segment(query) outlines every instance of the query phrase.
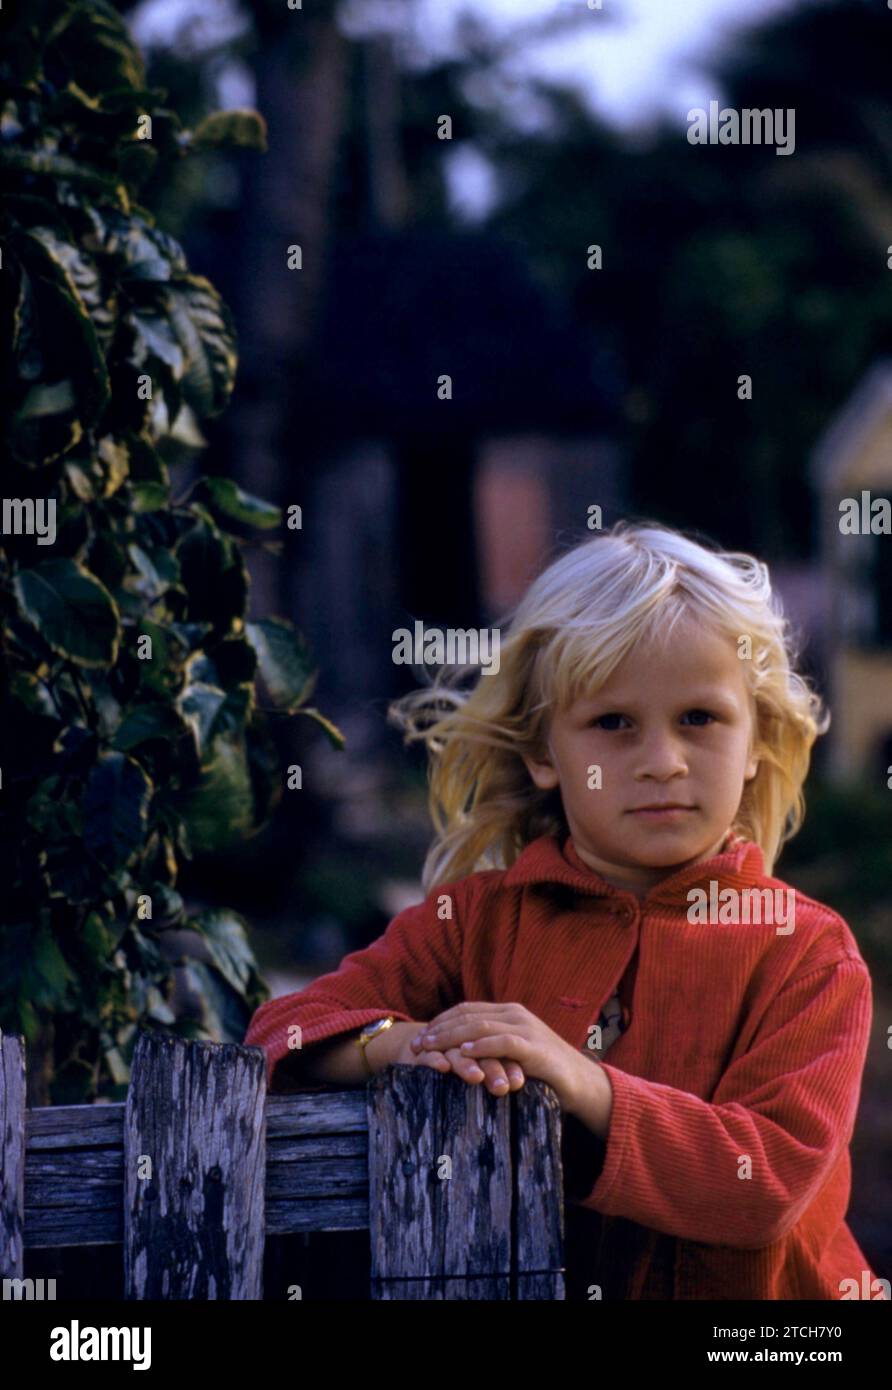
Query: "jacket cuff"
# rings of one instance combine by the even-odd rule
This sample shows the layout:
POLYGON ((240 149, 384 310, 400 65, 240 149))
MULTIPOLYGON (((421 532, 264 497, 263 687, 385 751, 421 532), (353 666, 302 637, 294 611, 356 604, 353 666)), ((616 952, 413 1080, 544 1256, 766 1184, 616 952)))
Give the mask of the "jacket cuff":
POLYGON ((641 1100, 639 1089, 640 1079, 633 1077, 614 1066, 602 1062, 598 1063, 607 1075, 613 1097, 603 1165, 597 1179, 585 1197, 577 1200, 580 1205, 597 1211, 603 1215, 615 1214, 611 1206, 610 1198, 624 1168, 629 1138, 641 1100))

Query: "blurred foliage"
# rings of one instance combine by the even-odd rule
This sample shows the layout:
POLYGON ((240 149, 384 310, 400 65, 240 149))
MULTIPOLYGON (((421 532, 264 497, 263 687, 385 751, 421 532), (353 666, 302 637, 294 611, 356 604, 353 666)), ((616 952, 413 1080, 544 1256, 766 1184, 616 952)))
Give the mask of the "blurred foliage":
MULTIPOLYGON (((679 120, 627 135, 613 132, 593 119, 580 94, 537 81, 517 93, 516 109, 535 105, 545 113, 539 129, 518 131, 511 118, 482 113, 478 137, 500 180, 503 196, 488 225, 527 248, 541 278, 599 329, 627 370, 626 433, 635 507, 674 525, 704 529, 733 546, 756 549, 769 560, 809 559, 813 548, 813 496, 805 466, 819 434, 877 357, 892 351, 892 279, 886 257, 892 223, 892 95, 883 64, 888 45, 888 11, 871 0, 809 0, 757 21, 747 14, 725 31, 708 58, 715 99, 734 108, 795 109, 796 152, 780 157, 771 146, 690 146, 679 120), (603 247, 603 270, 589 271, 584 254, 591 243, 603 247), (740 375, 753 377, 752 400, 737 399, 740 375)), ((481 61, 491 69, 491 47, 481 61)))
POLYGON ((6 534, 0 560, 0 724, 2 728, 0 1026, 36 1044, 50 1026, 55 1039, 50 1097, 58 1103, 125 1094, 137 1026, 164 1028, 188 1037, 240 1042, 253 1010, 267 997, 238 914, 221 908, 189 916, 175 885, 181 860, 252 834, 269 819, 283 782, 256 684, 260 676, 273 712, 310 714, 339 748, 341 733, 307 703, 315 678, 303 639, 280 618, 246 622, 248 577, 242 552, 252 534, 282 525, 280 510, 246 494, 227 478, 197 476, 182 498, 171 498, 170 468, 204 442, 198 422, 223 411, 233 387, 238 357, 230 312, 208 279, 190 273, 182 249, 134 199, 141 181, 160 166, 227 142, 264 149, 264 123, 254 112, 214 113, 194 131, 183 129, 161 90, 146 89, 143 61, 113 7, 100 0, 31 0, 0 12, 0 163, 4 184, 0 305, 5 356, 2 373, 4 497, 55 506, 56 529, 51 558, 36 534, 6 534))
POLYGON ((806 816, 801 830, 784 848, 774 873, 840 913, 845 918, 877 978, 892 981, 892 813, 889 790, 859 785, 835 785, 811 776, 805 786, 806 816))
MULTIPOLYGON (((480 11, 462 15, 454 53, 403 68, 387 141, 407 186, 406 222, 423 231, 461 225, 448 196, 447 161, 459 150, 473 151, 488 164, 497 200, 480 225, 522 248, 536 278, 596 330, 627 384, 623 438, 635 510, 718 535, 728 544, 757 550, 768 559, 807 559, 812 552, 813 498, 805 463, 822 430, 876 357, 892 351, 892 279, 886 260, 892 222, 892 92, 886 79, 887 10, 873 0, 802 0, 785 11, 728 24, 707 59, 717 99, 738 108, 796 109, 796 152, 779 157, 771 146, 690 146, 680 120, 622 134, 595 116, 580 92, 538 76, 518 76, 518 56, 611 19, 561 5, 545 16, 497 24, 480 11), (456 133, 451 148, 431 136, 440 112, 450 112, 456 133), (588 268, 588 246, 602 246, 603 269, 588 268), (753 377, 752 400, 737 398, 740 375, 753 377)), ((277 0, 240 0, 244 26, 235 36, 189 56, 178 47, 153 49, 152 68, 184 101, 210 103, 216 77, 229 59, 262 72, 266 50, 290 43, 294 61, 312 62, 304 32, 277 0)), ((369 124, 363 75, 364 40, 355 39, 344 71, 352 93, 340 148, 335 233, 344 234, 371 225, 369 124)), ((177 218, 201 218, 214 203, 209 187, 195 180, 178 190, 177 218)), ((415 43, 392 44, 394 62, 425 42, 412 0, 401 6, 415 43)), ((239 155, 229 156, 228 174, 238 181, 239 155)), ((381 13, 380 31, 394 29, 381 13)))

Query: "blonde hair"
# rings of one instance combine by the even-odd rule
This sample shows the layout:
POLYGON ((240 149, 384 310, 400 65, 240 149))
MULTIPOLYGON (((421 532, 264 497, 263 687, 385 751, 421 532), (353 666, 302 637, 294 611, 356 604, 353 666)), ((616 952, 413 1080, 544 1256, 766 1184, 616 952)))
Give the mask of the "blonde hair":
POLYGON ((481 676, 479 666, 442 667, 430 684, 391 703, 387 718, 405 731, 404 743, 422 740, 428 751, 429 808, 436 833, 422 870, 424 892, 483 868, 507 868, 538 835, 568 833, 559 788, 542 791, 533 783, 522 756, 542 758, 551 710, 566 711, 578 697, 593 693, 637 643, 666 639, 684 613, 693 613, 701 625, 735 640, 751 638, 751 658, 742 662, 755 718, 751 754, 759 759, 757 775, 746 784, 732 829, 761 847, 769 876, 782 844, 796 834, 805 816, 804 785, 814 740, 828 728, 831 715, 805 678, 793 669, 797 657, 789 623, 772 588, 767 566, 748 553, 724 551, 657 522, 619 521, 608 531, 581 542, 558 557, 533 582, 514 609, 495 625, 501 630, 499 669, 481 676), (479 675, 471 690, 459 688, 468 675, 479 675))

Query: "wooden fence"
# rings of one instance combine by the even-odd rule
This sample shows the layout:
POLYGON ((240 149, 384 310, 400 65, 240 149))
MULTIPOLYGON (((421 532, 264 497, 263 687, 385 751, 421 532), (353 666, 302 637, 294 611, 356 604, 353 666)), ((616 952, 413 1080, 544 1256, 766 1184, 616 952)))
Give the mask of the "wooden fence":
MULTIPOLYGON (((261 1048, 198 1042, 143 1031, 137 1036, 126 1103, 26 1108, 24 1040, 0 1033, 0 1280, 22 1280, 25 1249, 122 1243, 125 1299, 261 1299, 265 1235, 350 1230, 370 1231, 371 1299, 551 1300, 564 1298, 561 1111, 552 1089, 536 1080, 504 1098, 425 1067, 396 1066, 374 1076, 364 1089, 268 1094, 261 1048)), ((28 1296, 30 1289, 3 1285, 3 1296, 28 1296)))

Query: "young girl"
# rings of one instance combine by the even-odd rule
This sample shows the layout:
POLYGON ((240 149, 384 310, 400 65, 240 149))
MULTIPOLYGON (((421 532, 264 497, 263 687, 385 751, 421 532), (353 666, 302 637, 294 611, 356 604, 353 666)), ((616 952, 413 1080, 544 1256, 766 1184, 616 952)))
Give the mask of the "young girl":
POLYGON ((260 1006, 245 1039, 266 1049, 270 1084, 355 1083, 392 1063, 427 1065, 502 1095, 537 1077, 553 1087, 564 1115, 566 1199, 587 1212, 582 1282, 606 1299, 834 1299, 888 1296, 844 1222, 850 1191, 850 1151, 872 1014, 871 980, 852 933, 840 915, 772 876, 779 849, 801 826, 810 749, 830 717, 793 663, 790 635, 764 565, 749 555, 710 548, 662 525, 621 523, 564 553, 529 587, 502 636, 499 668, 461 689, 468 668, 444 674, 391 707, 410 739, 424 739, 430 754, 430 805, 437 834, 423 868, 424 901, 397 914, 380 939, 304 990, 260 1006))

